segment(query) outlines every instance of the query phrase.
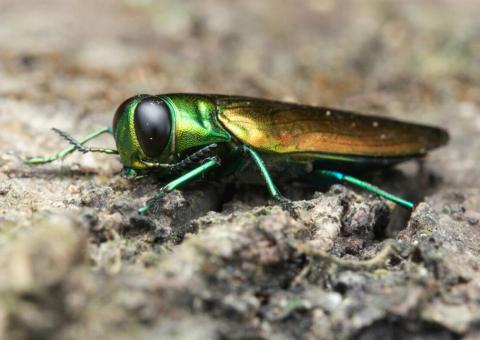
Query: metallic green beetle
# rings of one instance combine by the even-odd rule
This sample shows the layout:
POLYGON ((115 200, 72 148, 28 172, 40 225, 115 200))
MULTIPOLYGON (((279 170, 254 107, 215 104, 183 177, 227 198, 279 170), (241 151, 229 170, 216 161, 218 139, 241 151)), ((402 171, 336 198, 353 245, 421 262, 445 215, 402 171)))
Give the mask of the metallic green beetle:
POLYGON ((413 203, 393 195, 359 179, 338 171, 342 169, 359 168, 376 168, 423 156, 429 151, 448 142, 448 133, 438 128, 328 108, 310 106, 238 96, 191 94, 166 94, 162 95, 138 95, 124 101, 116 111, 112 127, 103 128, 78 141, 62 131, 54 129, 71 143, 70 147, 50 157, 33 157, 26 161, 30 164, 43 164, 62 158, 74 151, 119 154, 127 176, 135 177, 154 171, 164 175, 181 174, 162 188, 139 212, 156 211, 159 197, 176 189, 212 169, 234 163, 238 165, 238 161, 250 159, 256 164, 272 196, 285 208, 293 212, 290 201, 282 196, 273 181, 263 159, 299 164, 314 163, 314 170, 309 174, 324 176, 353 184, 409 208, 413 208, 413 203), (113 133, 118 150, 102 148, 86 148, 84 144, 104 133, 113 133))

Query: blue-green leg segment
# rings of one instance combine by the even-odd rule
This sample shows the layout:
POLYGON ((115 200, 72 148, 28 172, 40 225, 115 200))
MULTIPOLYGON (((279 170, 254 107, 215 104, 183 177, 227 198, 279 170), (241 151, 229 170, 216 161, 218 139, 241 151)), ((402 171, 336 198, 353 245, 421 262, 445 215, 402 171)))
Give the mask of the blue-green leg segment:
POLYGON ((151 210, 152 210, 155 215, 158 205, 158 201, 167 193, 171 192, 180 187, 190 182, 197 177, 205 173, 211 169, 220 166, 220 161, 217 157, 213 157, 207 159, 204 163, 172 181, 160 189, 154 197, 148 200, 147 204, 143 207, 138 210, 139 214, 144 214, 151 210))
POLYGON ((292 202, 283 196, 278 189, 274 183, 266 166, 264 162, 256 151, 246 146, 243 146, 243 151, 248 154, 253 160, 259 169, 261 174, 265 181, 268 189, 273 198, 281 205, 283 209, 287 210, 291 215, 295 216, 297 215, 293 208, 292 202))
POLYGON ((352 176, 346 175, 340 172, 333 171, 327 170, 320 170, 313 172, 328 177, 333 178, 339 181, 343 181, 349 183, 366 190, 376 194, 386 199, 396 203, 407 208, 413 209, 414 205, 412 202, 406 200, 382 190, 375 186, 371 184, 352 176))
MULTIPOLYGON (((92 140, 105 133, 112 133, 112 129, 109 127, 104 127, 99 130, 92 133, 81 139, 74 144, 73 142, 69 140, 72 145, 65 149, 51 156, 47 157, 32 157, 26 160, 25 163, 34 165, 39 164, 43 164, 52 162, 56 160, 61 159, 65 157, 75 151, 79 149, 78 144, 80 145, 92 140)), ((114 154, 119 153, 115 150, 103 148, 83 148, 79 151, 86 152, 100 152, 114 154)), ((64 138, 66 136, 62 135, 64 138)))

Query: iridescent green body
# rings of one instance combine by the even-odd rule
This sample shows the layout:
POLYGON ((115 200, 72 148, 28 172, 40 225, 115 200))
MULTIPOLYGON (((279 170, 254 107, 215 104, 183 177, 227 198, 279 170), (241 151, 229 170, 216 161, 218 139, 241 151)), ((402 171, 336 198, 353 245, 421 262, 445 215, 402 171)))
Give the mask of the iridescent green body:
POLYGON ((406 160, 423 156, 429 151, 448 142, 448 133, 438 128, 328 108, 310 106, 239 96, 190 94, 166 94, 157 96, 143 95, 133 97, 121 104, 114 117, 112 129, 103 129, 78 142, 64 132, 58 132, 71 143, 71 147, 51 157, 30 159, 29 164, 46 163, 65 156, 74 150, 118 153, 128 175, 133 176, 147 173, 152 170, 169 175, 179 172, 184 174, 160 189, 160 193, 149 202, 148 207, 142 208, 142 213, 155 206, 158 197, 173 190, 212 169, 217 167, 232 154, 237 154, 246 159, 251 159, 258 167, 272 196, 291 211, 291 205, 278 191, 263 161, 265 157, 277 161, 301 163, 314 162, 317 174, 354 184, 407 207, 413 207, 412 203, 385 192, 365 182, 337 171, 325 170, 325 166, 330 169, 355 167, 359 164, 366 167, 394 164, 406 160), (84 147, 83 143, 106 131, 113 132, 117 150, 84 147))
POLYGON ((309 161, 329 160, 352 162, 393 164, 405 160, 422 156, 433 149, 447 142, 448 136, 445 131, 437 128, 379 117, 362 115, 333 109, 307 106, 246 97, 215 95, 187 94, 158 95, 169 106, 174 124, 168 145, 160 157, 150 158, 145 155, 136 139, 133 119, 135 108, 142 96, 133 101, 121 117, 114 135, 123 165, 137 170, 149 168, 139 160, 150 162, 167 163, 178 162, 193 150, 212 143, 231 143, 248 145, 264 155, 275 156, 280 160, 309 161))

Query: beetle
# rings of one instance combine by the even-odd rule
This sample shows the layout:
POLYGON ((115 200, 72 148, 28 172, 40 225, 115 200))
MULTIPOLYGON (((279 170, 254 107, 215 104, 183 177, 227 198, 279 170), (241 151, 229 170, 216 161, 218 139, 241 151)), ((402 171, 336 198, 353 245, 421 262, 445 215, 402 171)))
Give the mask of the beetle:
POLYGON ((448 133, 440 128, 324 107, 318 107, 250 97, 207 94, 173 93, 175 94, 151 95, 141 94, 125 100, 116 110, 112 126, 103 128, 78 141, 63 131, 53 129, 69 141, 71 146, 50 157, 33 157, 27 160, 27 164, 43 164, 62 158, 76 150, 83 152, 100 152, 119 155, 124 167, 123 173, 128 177, 138 177, 154 172, 164 176, 179 175, 162 187, 138 212, 156 211, 159 198, 215 168, 229 168, 238 169, 249 159, 257 166, 272 197, 286 209, 293 212, 291 201, 281 195, 272 178, 264 160, 297 165, 314 165, 308 175, 322 176, 349 183, 367 190, 407 208, 414 208, 413 203, 389 193, 348 174, 350 169, 368 170, 396 164, 404 161, 424 157, 429 151, 448 143, 448 133), (83 144, 105 133, 113 134, 117 149, 87 147, 83 144))

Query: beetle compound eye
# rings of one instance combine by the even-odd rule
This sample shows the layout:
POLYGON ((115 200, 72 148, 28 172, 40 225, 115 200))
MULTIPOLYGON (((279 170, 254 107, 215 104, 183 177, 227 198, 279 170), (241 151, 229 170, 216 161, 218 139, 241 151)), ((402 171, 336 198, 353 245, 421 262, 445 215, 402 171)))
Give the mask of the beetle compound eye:
POLYGON ((143 100, 137 105, 134 118, 135 130, 137 138, 144 153, 149 157, 156 157, 160 155, 168 143, 171 129, 171 119, 169 109, 163 100, 152 97, 143 100))

